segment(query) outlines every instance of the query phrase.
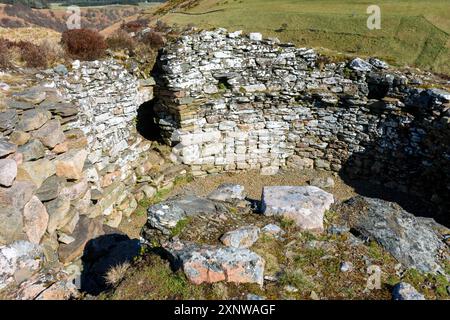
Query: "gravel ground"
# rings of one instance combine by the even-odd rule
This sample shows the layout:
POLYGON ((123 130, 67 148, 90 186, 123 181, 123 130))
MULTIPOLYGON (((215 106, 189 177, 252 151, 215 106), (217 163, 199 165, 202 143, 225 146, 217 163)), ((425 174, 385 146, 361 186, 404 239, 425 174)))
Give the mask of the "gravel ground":
POLYGON ((249 198, 256 200, 261 200, 262 190, 264 186, 274 186, 278 185, 293 186, 299 186, 308 185, 308 181, 316 177, 324 178, 332 176, 335 182, 335 188, 324 189, 333 194, 337 201, 342 201, 357 195, 353 188, 345 184, 338 176, 326 171, 302 170, 291 168, 281 170, 279 174, 271 176, 261 176, 258 171, 251 171, 239 173, 227 173, 215 175, 211 175, 201 178, 197 178, 192 182, 188 184, 176 187, 171 193, 171 195, 186 194, 194 194, 200 196, 205 196, 223 183, 232 183, 239 184, 244 186, 249 198))
MULTIPOLYGON (((223 183, 233 183, 243 185, 249 198, 255 200, 261 200, 262 190, 264 186, 275 186, 279 185, 292 186, 299 186, 308 185, 308 181, 316 177, 324 178, 328 177, 332 177, 335 182, 334 188, 325 188, 326 191, 332 193, 335 197, 336 202, 343 201, 352 197, 357 194, 353 188, 348 185, 338 176, 326 171, 306 170, 301 170, 293 168, 287 168, 280 171, 277 175, 269 176, 261 176, 258 171, 253 171, 234 173, 226 173, 197 178, 193 181, 187 184, 176 186, 167 196, 167 198, 178 195, 190 195, 205 196, 214 190, 223 183)), ((129 219, 123 219, 119 229, 126 234, 131 238, 139 238, 140 232, 146 221, 146 216, 134 214, 129 219)))

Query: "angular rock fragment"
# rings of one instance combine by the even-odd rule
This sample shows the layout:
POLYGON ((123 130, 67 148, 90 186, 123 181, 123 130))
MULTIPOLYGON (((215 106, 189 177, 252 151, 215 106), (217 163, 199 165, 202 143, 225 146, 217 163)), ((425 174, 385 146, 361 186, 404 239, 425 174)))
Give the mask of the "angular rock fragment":
POLYGON ((65 135, 61 128, 60 122, 57 120, 51 120, 46 123, 40 128, 33 133, 33 136, 38 139, 47 147, 51 149, 55 147, 56 145, 65 141, 65 135))
POLYGON ((6 110, 0 112, 0 132, 13 129, 15 124, 18 120, 17 111, 15 110, 6 110))
POLYGON ((30 242, 37 244, 39 244, 48 226, 49 216, 44 205, 41 202, 36 196, 33 196, 29 202, 25 205, 23 217, 24 217, 24 230, 30 242))
POLYGON ((11 186, 17 175, 17 164, 15 160, 11 159, 0 159, 0 186, 9 187, 11 186))
POLYGON ((7 156, 12 153, 16 152, 17 147, 16 145, 9 142, 4 139, 0 138, 0 158, 7 156))
POLYGON ((36 139, 32 139, 18 148, 18 152, 20 152, 23 156, 23 160, 26 161, 31 161, 40 159, 44 157, 45 155, 45 148, 43 144, 38 140, 36 139))
POLYGON ((83 168, 87 155, 87 151, 83 149, 77 150, 70 150, 66 153, 58 156, 55 162, 56 168, 56 172, 57 176, 64 177, 68 179, 79 180, 81 176, 83 168))
POLYGON ((18 284, 30 277, 40 268, 43 262, 44 258, 41 248, 37 245, 26 241, 17 241, 5 246, 0 246, 0 289, 4 288, 9 284, 14 282, 18 284))
POLYGON ((215 190, 208 195, 208 198, 212 200, 221 201, 227 202, 235 200, 244 200, 246 196, 245 194, 244 187, 240 185, 234 184, 222 184, 215 190))
POLYGON ((46 96, 46 93, 42 87, 33 87, 19 93, 14 94, 13 96, 16 100, 30 103, 34 104, 38 104, 45 100, 46 96))
POLYGON ((55 166, 53 162, 47 159, 41 159, 36 161, 26 162, 22 164, 18 167, 18 175, 17 179, 23 181, 30 181, 34 183, 38 189, 46 179, 55 174, 55 166))
POLYGON ((220 239, 224 245, 231 247, 238 248, 249 248, 258 240, 260 231, 259 227, 253 226, 247 226, 225 233, 220 239))
POLYGON ((413 286, 408 283, 402 282, 401 282, 394 286, 392 294, 394 300, 426 300, 424 296, 417 291, 413 286))
POLYGON ((67 263, 76 259, 82 256, 84 248, 88 241, 102 234, 103 234, 102 221, 99 219, 90 219, 84 216, 79 218, 80 219, 75 229, 71 235, 74 239, 76 240, 68 244, 61 244, 58 250, 59 259, 63 263, 67 263))

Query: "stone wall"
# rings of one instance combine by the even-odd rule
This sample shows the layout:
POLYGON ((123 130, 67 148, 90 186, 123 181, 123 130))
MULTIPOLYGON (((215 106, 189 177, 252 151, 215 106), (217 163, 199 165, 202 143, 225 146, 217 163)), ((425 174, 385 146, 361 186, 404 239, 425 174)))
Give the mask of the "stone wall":
POLYGON ((100 62, 74 63, 70 71, 62 67, 39 73, 37 85, 22 92, 11 92, 3 102, 4 107, 0 113, 0 289, 12 284, 23 283, 27 288, 27 293, 19 292, 20 298, 37 298, 29 295, 40 285, 38 293, 57 281, 54 276, 40 274, 33 280, 27 280, 44 266, 56 270, 77 260, 82 256, 85 245, 92 239, 113 231, 121 223, 122 219, 130 216, 137 206, 137 201, 143 197, 143 190, 149 196, 160 186, 149 178, 142 180, 154 165, 159 166, 165 162, 162 156, 150 150, 153 143, 144 139, 135 129, 139 106, 152 98, 152 88, 135 78, 113 60, 100 62))
POLYGON ((231 33, 221 29, 185 36, 161 52, 155 72, 156 79, 155 100, 156 121, 160 126, 164 140, 173 146, 174 157, 181 163, 190 165, 195 176, 224 171, 260 169, 262 174, 273 174, 289 162, 295 162, 299 167, 331 170, 357 177, 375 177, 386 186, 421 195, 428 201, 442 205, 448 211, 447 195, 450 189, 449 154, 449 93, 438 89, 427 90, 414 87, 415 78, 392 69, 385 63, 377 59, 364 60, 356 59, 350 62, 328 63, 312 50, 279 43, 276 39, 262 39, 260 34, 243 35, 239 32, 231 33))

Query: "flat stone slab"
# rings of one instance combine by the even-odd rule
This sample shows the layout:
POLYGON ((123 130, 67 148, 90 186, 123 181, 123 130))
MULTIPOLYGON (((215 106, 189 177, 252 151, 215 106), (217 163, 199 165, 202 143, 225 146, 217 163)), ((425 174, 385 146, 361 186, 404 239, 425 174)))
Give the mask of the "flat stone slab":
POLYGON ((202 245, 188 242, 172 241, 162 245, 171 255, 176 266, 181 267, 189 280, 194 284, 209 283, 213 283, 222 281, 238 283, 256 283, 262 286, 264 279, 265 260, 255 253, 247 249, 229 247, 202 245))
POLYGON ((297 226, 304 230, 317 231, 323 231, 323 220, 325 211, 329 209, 334 202, 334 198, 332 194, 328 193, 317 187, 313 186, 272 186, 263 188, 262 201, 262 213, 267 216, 281 216, 284 218, 293 220, 297 226))
POLYGON ((170 234, 171 229, 175 228, 179 221, 191 216, 202 215, 208 216, 209 215, 216 215, 227 211, 226 207, 214 201, 194 196, 184 196, 171 199, 152 206, 148 210, 148 223, 151 227, 159 230, 164 234, 170 234))

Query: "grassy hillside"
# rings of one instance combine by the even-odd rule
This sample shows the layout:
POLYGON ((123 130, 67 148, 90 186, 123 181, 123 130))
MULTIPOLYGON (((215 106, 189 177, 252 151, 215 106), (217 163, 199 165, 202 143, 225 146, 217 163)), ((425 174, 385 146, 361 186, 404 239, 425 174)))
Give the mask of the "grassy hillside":
POLYGON ((276 36, 282 40, 305 46, 328 48, 340 52, 364 56, 377 56, 399 65, 411 65, 441 73, 450 74, 450 20, 448 16, 450 0, 432 0, 428 1, 412 0, 380 0, 376 2, 380 7, 382 16, 381 30, 369 30, 366 25, 367 18, 366 9, 371 3, 364 0, 240 0, 201 0, 198 5, 190 9, 173 9, 161 19, 167 22, 185 25, 193 23, 202 28, 224 27, 233 30, 242 29, 247 32, 258 31, 267 36, 276 36))

